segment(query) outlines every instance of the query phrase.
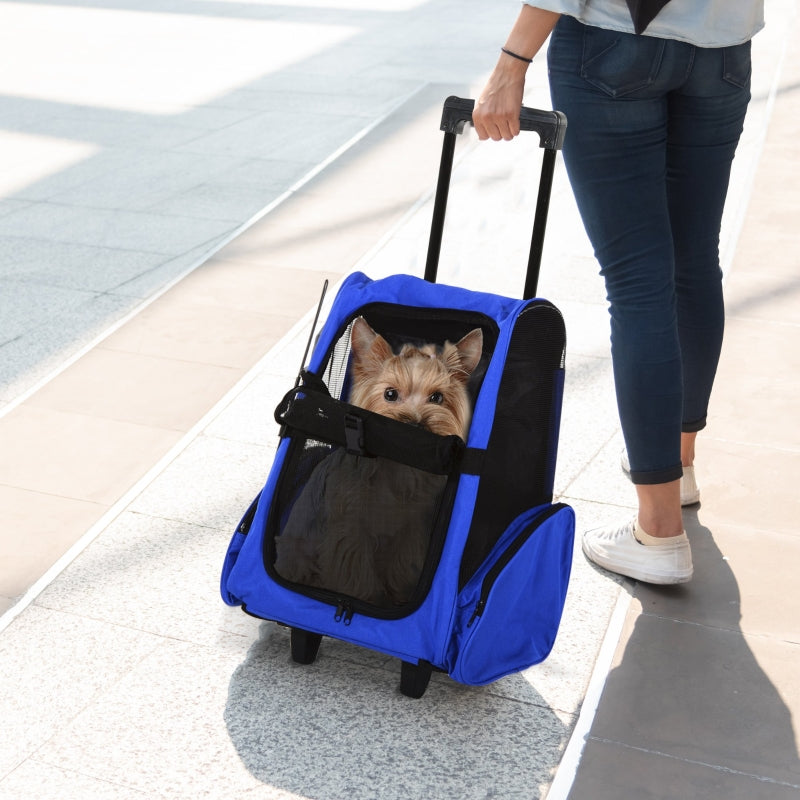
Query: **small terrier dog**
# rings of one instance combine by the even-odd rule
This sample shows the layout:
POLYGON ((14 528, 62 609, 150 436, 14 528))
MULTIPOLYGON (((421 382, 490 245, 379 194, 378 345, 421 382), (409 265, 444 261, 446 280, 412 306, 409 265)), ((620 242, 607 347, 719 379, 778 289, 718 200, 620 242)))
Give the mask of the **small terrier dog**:
POLYGON ((396 356, 386 340, 372 329, 362 316, 353 322, 351 337, 353 358, 351 404, 405 422, 419 426, 439 435, 457 435, 465 440, 471 412, 466 386, 469 376, 478 364, 482 351, 483 338, 481 328, 474 329, 454 345, 448 341, 441 349, 429 343, 418 348, 406 343, 396 356))
MULTIPOLYGON (((379 606, 390 607, 408 603, 419 581, 446 479, 384 458, 352 455, 340 447, 316 466, 277 540, 276 571, 287 580, 345 594, 379 606)), ((466 383, 482 357, 483 332, 477 327, 456 343, 414 345, 406 344, 397 352, 359 316, 351 328, 352 376, 351 404, 444 435, 457 435, 466 440, 471 413, 466 383)))

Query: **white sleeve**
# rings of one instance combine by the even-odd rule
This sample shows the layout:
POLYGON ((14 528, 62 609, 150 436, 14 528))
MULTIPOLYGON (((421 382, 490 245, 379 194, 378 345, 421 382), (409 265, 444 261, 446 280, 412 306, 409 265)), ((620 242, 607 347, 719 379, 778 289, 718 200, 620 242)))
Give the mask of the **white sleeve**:
POLYGON ((586 5, 586 0, 523 0, 523 4, 544 10, 549 11, 567 14, 571 16, 580 17, 586 5))

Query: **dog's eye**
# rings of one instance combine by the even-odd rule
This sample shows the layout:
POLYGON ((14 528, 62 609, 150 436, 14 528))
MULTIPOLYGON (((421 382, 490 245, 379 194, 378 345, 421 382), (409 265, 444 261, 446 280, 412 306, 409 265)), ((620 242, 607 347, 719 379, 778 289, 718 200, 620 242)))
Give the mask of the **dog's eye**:
POLYGON ((443 403, 444 397, 442 393, 438 391, 431 393, 428 399, 428 402, 439 405, 443 403))
POLYGON ((384 399, 388 402, 393 402, 397 401, 399 396, 398 391, 394 388, 387 388, 384 392, 384 399))

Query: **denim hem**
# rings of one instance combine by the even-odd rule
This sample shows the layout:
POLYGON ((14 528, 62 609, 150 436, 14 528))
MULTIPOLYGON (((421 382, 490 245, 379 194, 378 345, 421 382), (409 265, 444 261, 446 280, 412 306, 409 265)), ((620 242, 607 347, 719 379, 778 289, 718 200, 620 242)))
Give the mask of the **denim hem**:
POLYGON ((683 474, 683 469, 680 464, 666 469, 651 471, 631 471, 630 476, 631 481, 635 484, 642 485, 650 485, 668 483, 680 479, 683 474))
POLYGON ((691 422, 686 422, 682 423, 681 430, 683 433, 687 433, 698 432, 706 427, 707 419, 708 418, 704 417, 699 420, 691 422))

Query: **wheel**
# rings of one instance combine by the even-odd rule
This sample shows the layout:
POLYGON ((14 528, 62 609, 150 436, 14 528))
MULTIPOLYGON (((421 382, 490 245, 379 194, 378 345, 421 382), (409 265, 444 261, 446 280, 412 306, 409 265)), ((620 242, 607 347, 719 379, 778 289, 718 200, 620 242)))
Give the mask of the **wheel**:
POLYGON ((320 645, 322 639, 322 635, 313 633, 297 628, 291 628, 291 657, 294 662, 302 664, 310 664, 314 662, 317 656, 320 645))
POLYGON ((416 664, 403 661, 401 664, 401 675, 400 690, 403 695, 411 698, 418 699, 422 697, 425 692, 431 677, 432 671, 432 665, 426 661, 421 661, 416 664))

